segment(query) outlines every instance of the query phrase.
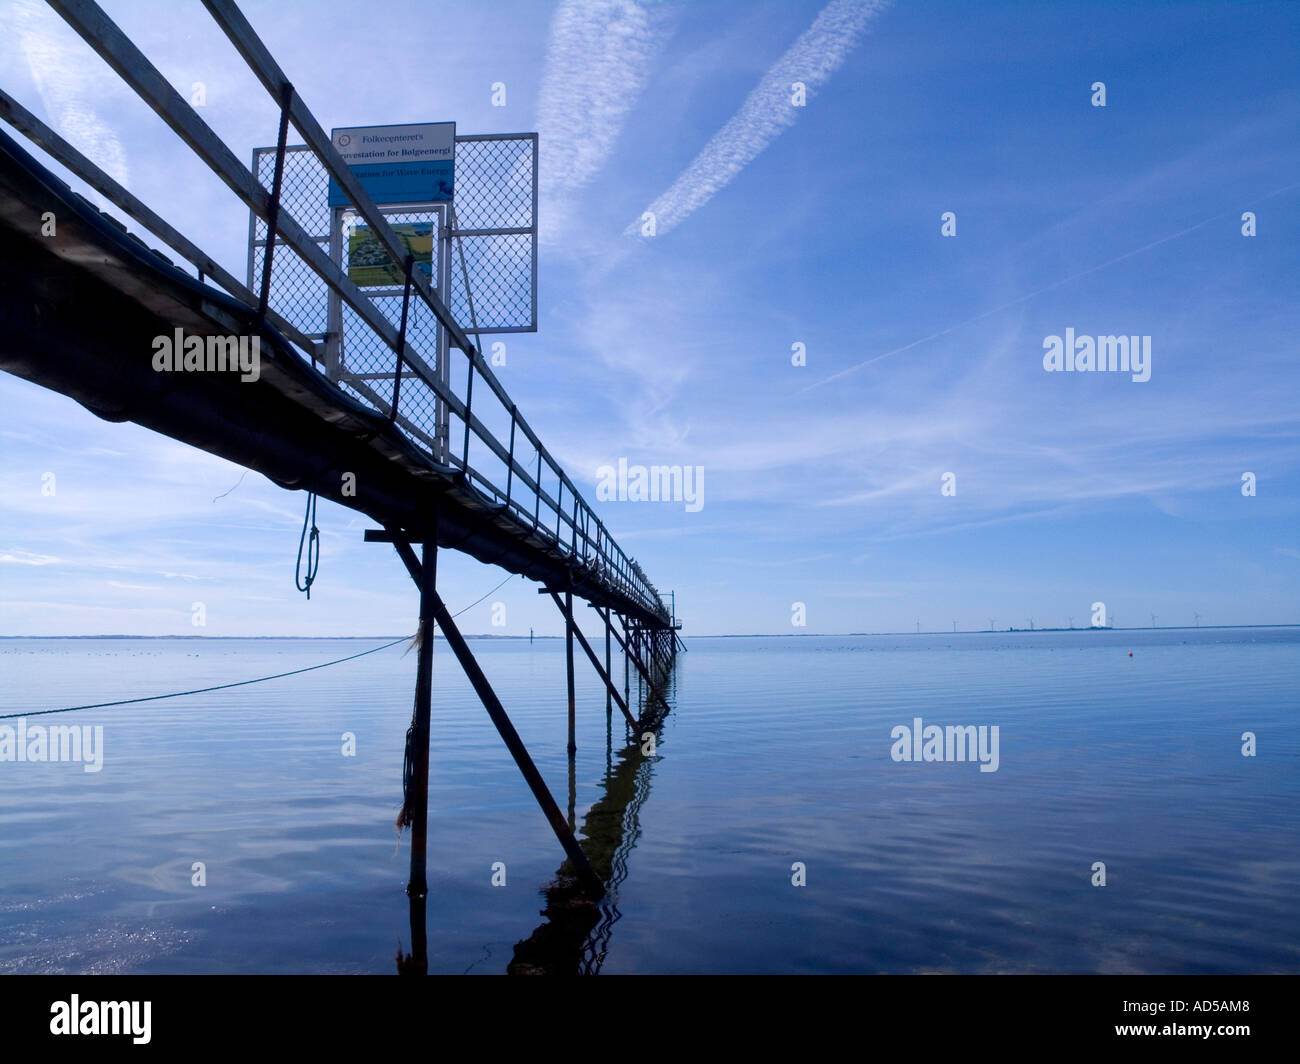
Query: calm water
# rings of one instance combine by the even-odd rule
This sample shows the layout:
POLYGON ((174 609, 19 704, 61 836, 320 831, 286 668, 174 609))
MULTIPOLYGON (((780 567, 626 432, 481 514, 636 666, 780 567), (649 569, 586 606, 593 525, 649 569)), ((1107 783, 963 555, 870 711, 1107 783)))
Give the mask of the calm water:
MULTIPOLYGON (((573 812, 598 869, 616 884, 605 906, 588 916, 547 895, 563 853, 444 643, 435 650, 427 947, 431 972, 502 973, 516 956, 544 967, 600 966, 602 972, 1077 971, 1131 972, 1300 971, 1300 631, 1205 631, 690 640, 652 759, 629 746, 616 709, 608 747, 604 698, 581 656, 573 812), (985 773, 972 763, 895 763, 890 730, 919 716, 926 724, 999 726, 999 770, 985 773), (1242 732, 1257 735, 1258 757, 1242 757, 1242 732), (1090 885, 1095 861, 1106 863, 1107 886, 1090 885), (506 886, 491 886, 493 862, 506 863, 506 886), (791 885, 793 863, 806 866, 806 886, 791 885)), ((189 698, 28 720, 104 726, 104 767, 0 762, 0 972, 390 972, 411 941, 405 887, 409 850, 394 832, 416 659, 399 648, 297 677, 189 698), (193 862, 204 862, 207 886, 191 885, 193 862), (342 733, 356 735, 356 757, 342 756, 342 733)), ((327 661, 383 642, 310 640, 8 640, 0 640, 0 714, 204 687, 327 661)), ((562 809, 570 805, 562 640, 471 642, 562 809)))

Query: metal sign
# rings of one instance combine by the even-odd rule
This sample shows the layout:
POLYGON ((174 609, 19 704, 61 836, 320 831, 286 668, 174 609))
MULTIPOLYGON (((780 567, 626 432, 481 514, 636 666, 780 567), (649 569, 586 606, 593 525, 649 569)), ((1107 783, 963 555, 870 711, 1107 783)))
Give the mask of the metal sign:
MULTIPOLYGON (((377 205, 446 202, 454 200, 455 122, 382 126, 337 128, 330 131, 333 145, 359 179, 363 187, 377 205)), ((331 207, 352 205, 342 188, 330 178, 328 202, 331 207)))

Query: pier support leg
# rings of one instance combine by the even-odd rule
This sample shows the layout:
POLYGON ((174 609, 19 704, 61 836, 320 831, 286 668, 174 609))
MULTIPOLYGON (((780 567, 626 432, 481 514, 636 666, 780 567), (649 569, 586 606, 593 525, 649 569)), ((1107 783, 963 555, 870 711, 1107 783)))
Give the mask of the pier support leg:
POLYGON ((571 833, 576 831, 576 760, 575 753, 571 751, 567 757, 568 777, 568 813, 567 824, 571 833))
MULTIPOLYGON (((563 602, 555 591, 548 592, 557 606, 565 616, 566 624, 566 631, 576 638, 599 676, 606 687, 607 697, 611 694, 625 716, 629 725, 635 727, 636 722, 630 713, 627 704, 617 692, 607 670, 603 669, 598 658, 584 635, 578 627, 572 611, 571 596, 567 594, 563 602)), ((572 693, 572 673, 570 673, 570 690, 572 693)), ((572 656, 570 652, 570 668, 572 664, 572 656)))
POLYGON ((399 949, 397 960, 397 970, 400 975, 427 975, 428 971, 427 950, 426 915, 427 897, 410 896, 409 900, 411 939, 411 954, 403 956, 399 949))
MULTIPOLYGON (((653 680, 641 658, 639 647, 642 637, 642 630, 628 625, 628 619, 624 617, 624 635, 620 636, 616 629, 613 633, 613 637, 625 654, 625 686, 630 694, 628 667, 629 663, 636 668, 640 681, 644 682, 647 692, 653 692, 655 696, 667 710, 672 708, 654 686, 653 680)), ((597 607, 597 612, 607 619, 611 615, 597 607)), ((630 701, 625 701, 624 705, 630 705, 630 701)), ((636 727, 635 721, 629 721, 636 727)))
POLYGON ((606 759, 606 772, 608 777, 612 770, 612 711, 607 707, 606 759))
MULTIPOLYGON (((578 878, 589 895, 599 899, 605 892, 604 885, 592 868, 508 716, 441 598, 433 592, 434 620, 496 727, 568 857, 578 878)), ((396 539, 394 545, 411 575, 419 580, 420 564, 409 544, 396 539)))
MULTIPOLYGON (((630 700, 630 656, 624 641, 620 638, 620 647, 623 651, 624 661, 625 685, 625 700, 630 700)), ((626 632, 627 626, 625 617, 620 617, 624 632, 626 632)), ((607 612, 606 617, 607 621, 611 618, 607 612)))
POLYGON ((611 680, 612 673, 611 660, 611 622, 608 615, 605 615, 605 678, 607 690, 606 698, 607 718, 607 731, 612 713, 613 690, 611 680))
POLYGON ((643 650, 643 638, 640 629, 636 627, 632 633, 634 651, 633 660, 639 675, 639 702, 644 705, 646 697, 646 688, 648 681, 648 675, 645 668, 643 650))
POLYGON ((430 728, 434 639, 434 600, 436 596, 436 568, 437 548, 436 537, 423 545, 420 569, 420 643, 418 655, 415 706, 411 740, 411 793, 406 797, 412 838, 408 894, 413 898, 424 898, 427 894, 426 862, 430 728))
POLYGON ((570 755, 576 752, 576 712, 573 633, 574 627, 572 617, 572 592, 565 592, 566 642, 567 684, 568 706, 568 751, 570 755))

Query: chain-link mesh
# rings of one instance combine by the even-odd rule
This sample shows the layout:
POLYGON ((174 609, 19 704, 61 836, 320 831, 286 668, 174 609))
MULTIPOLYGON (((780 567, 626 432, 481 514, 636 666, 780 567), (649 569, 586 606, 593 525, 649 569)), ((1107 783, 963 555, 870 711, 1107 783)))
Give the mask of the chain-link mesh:
POLYGON ((451 308, 460 323, 475 323, 480 332, 536 329, 536 293, 535 136, 457 138, 456 158, 455 229, 465 234, 454 251, 451 308), (474 313, 472 317, 459 264, 462 249, 469 278, 474 313), (529 230, 522 233, 501 230, 529 230))
MULTIPOLYGON (((312 151, 304 146, 291 146, 286 149, 280 203, 311 236, 328 240, 330 221, 328 201, 328 175, 323 165, 312 151)), ((267 191, 272 188, 276 155, 276 148, 254 149, 254 175, 267 191)), ((254 215, 254 240, 265 240, 266 223, 254 215)))
MULTIPOLYGON (((417 295, 408 300, 405 362, 398 402, 398 415, 416 443, 437 458, 437 404, 435 392, 425 381, 423 367, 436 374, 438 367, 438 323, 435 315, 417 295)), ((343 302, 342 334, 339 346, 339 380, 365 401, 377 402, 385 412, 391 408, 397 353, 354 311, 343 302)), ((383 210, 390 225, 428 225, 432 249, 436 249, 443 235, 440 217, 437 211, 383 210)), ((400 286, 367 288, 372 303, 396 330, 400 329, 404 287, 400 286)), ((344 211, 341 230, 345 266, 352 266, 351 236, 365 223, 356 212, 344 211)), ((417 265, 436 292, 440 286, 437 254, 430 254, 430 262, 417 265)))
MULTIPOLYGON (((327 328, 327 285, 290 246, 277 237, 272 266, 268 306, 313 340, 323 338, 327 328)), ((281 193, 282 210, 294 218, 328 255, 329 248, 329 217, 325 204, 327 184, 324 169, 312 153, 305 150, 286 151, 281 193)), ((267 226, 265 221, 251 214, 248 286, 253 293, 260 293, 266 246, 267 226)), ((255 150, 253 173, 267 190, 272 188, 276 153, 274 148, 255 150)))
MULTIPOLYGON (((312 339, 325 340, 328 362, 322 367, 349 395, 386 416, 398 391, 396 423, 435 463, 461 471, 468 484, 587 570, 595 579, 632 597, 653 613, 667 616, 659 596, 640 567, 613 543, 589 508, 575 497, 574 486, 518 425, 508 401, 494 393, 463 352, 445 351, 446 366, 439 363, 439 321, 414 289, 408 304, 404 369, 397 389, 395 348, 345 300, 336 301, 338 320, 331 326, 329 287, 282 238, 277 238, 268 299, 269 308, 312 339), (454 410, 462 402, 471 408, 472 425, 454 410), (452 401, 440 399, 434 383, 440 379, 452 401)), ((422 269, 433 290, 448 293, 447 306, 456 322, 469 334, 530 331, 536 328, 536 135, 458 136, 448 277, 438 277, 439 249, 444 239, 444 217, 439 209, 380 208, 389 225, 429 224, 433 261, 422 269)), ((355 211, 342 211, 339 232, 332 235, 327 171, 315 153, 303 145, 286 148, 280 206, 329 257, 332 238, 337 239, 345 273, 351 257, 376 270, 382 284, 364 287, 372 305, 398 333, 404 289, 399 271, 384 279, 384 267, 400 268, 372 248, 351 248, 352 229, 365 223, 355 211)), ((266 245, 267 225, 254 215, 249 229, 249 289, 259 292, 266 245)), ((253 173, 265 189, 273 187, 276 149, 259 147, 253 155, 253 173)))
MULTIPOLYGON (((462 327, 486 333, 532 331, 536 329, 536 282, 535 135, 457 137, 455 187, 455 229, 466 233, 453 248, 449 308, 462 327), (470 279, 467 297, 464 274, 470 279)), ((327 170, 315 154, 304 145, 286 148, 280 205, 328 252, 330 231, 327 170)), ((287 320, 311 336, 326 332, 326 286, 281 241, 277 241, 270 304, 287 320), (281 273, 282 255, 287 269, 281 273)), ((250 289, 259 292, 261 263, 266 234, 266 222, 253 215, 250 243, 250 289)), ((260 148, 254 151, 254 174, 266 190, 272 188, 276 149, 260 148)))

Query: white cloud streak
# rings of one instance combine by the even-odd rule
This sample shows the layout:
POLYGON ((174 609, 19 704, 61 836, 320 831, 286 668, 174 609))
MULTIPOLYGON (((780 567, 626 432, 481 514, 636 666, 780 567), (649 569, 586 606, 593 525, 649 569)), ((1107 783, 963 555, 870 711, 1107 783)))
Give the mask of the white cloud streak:
POLYGON ((55 556, 40 554, 19 549, 13 549, 0 554, 0 564, 18 564, 34 566, 39 566, 58 563, 59 559, 55 556))
POLYGON ((657 19, 637 0, 563 0, 554 17, 539 98, 539 185, 544 204, 539 216, 543 241, 553 241, 562 230, 571 207, 571 196, 590 182, 605 164, 629 114, 644 88, 651 65, 667 36, 657 19))
MULTIPOLYGON (((45 6, 27 0, 9 9, 6 28, 17 40, 51 125, 63 136, 123 186, 130 188, 130 175, 125 150, 115 133, 100 117, 92 102, 109 75, 107 69, 80 42, 73 40, 61 21, 45 6)), ((96 194, 102 207, 104 200, 96 194)))
MULTIPOLYGON (((795 122, 800 110, 792 104, 792 84, 800 81, 806 88, 806 98, 810 100, 818 87, 826 82, 854 49, 872 19, 888 6, 887 0, 832 0, 789 50, 769 69, 738 110, 670 187, 649 206, 648 211, 654 215, 656 236, 670 231, 732 181, 778 135, 795 122)), ((640 218, 624 231, 629 236, 641 232, 640 218)))

